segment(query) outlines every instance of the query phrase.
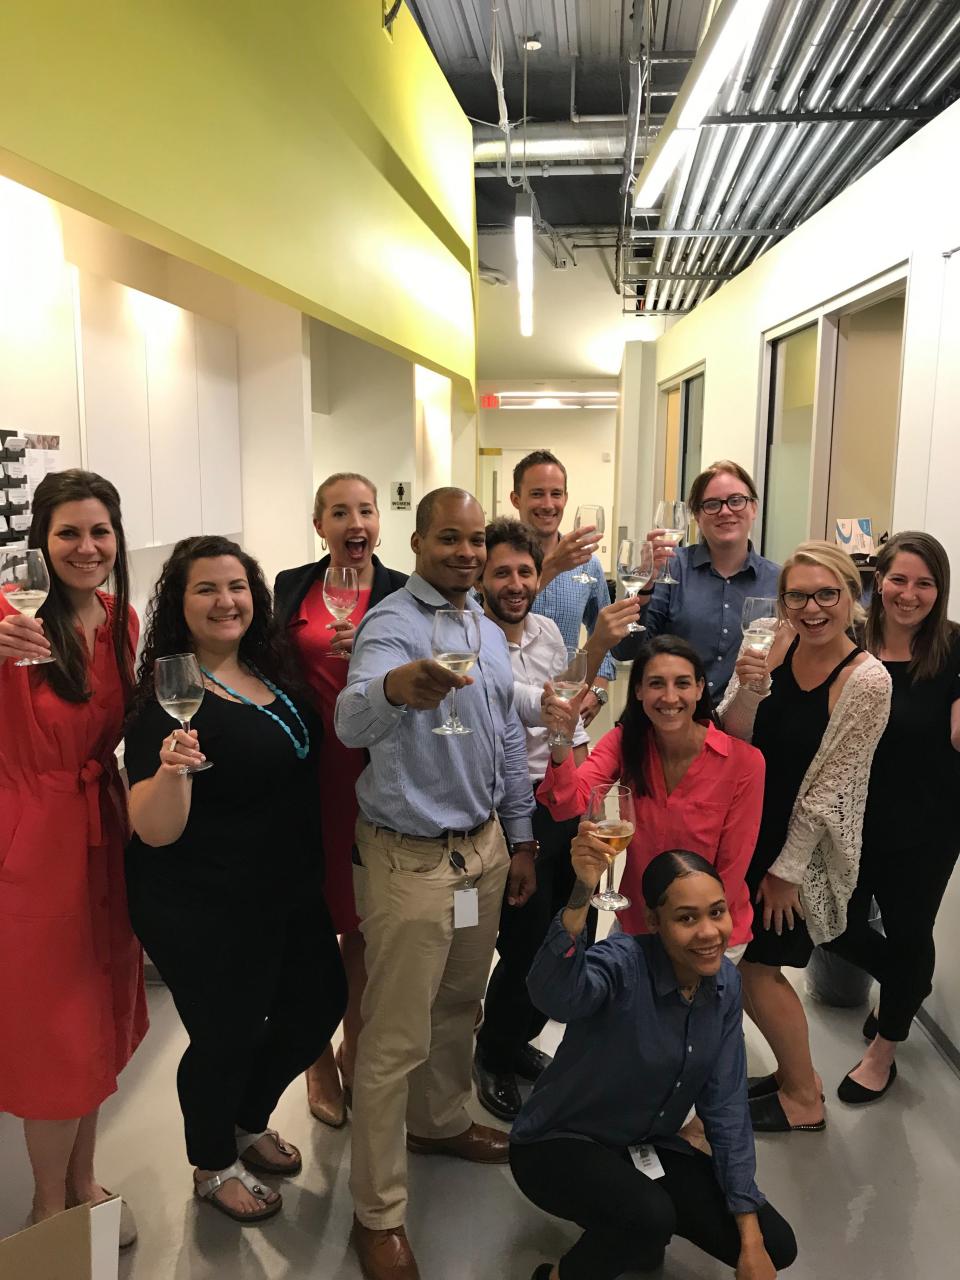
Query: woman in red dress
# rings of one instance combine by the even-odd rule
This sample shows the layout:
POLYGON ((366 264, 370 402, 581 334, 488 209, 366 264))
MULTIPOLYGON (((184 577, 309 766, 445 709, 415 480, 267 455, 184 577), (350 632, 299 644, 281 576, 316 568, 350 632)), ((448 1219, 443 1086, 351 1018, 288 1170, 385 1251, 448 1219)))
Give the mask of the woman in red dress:
POLYGON ((345 1083, 348 1097, 356 1043, 360 1028, 360 1003, 365 983, 363 944, 353 895, 352 856, 357 809, 355 785, 366 764, 365 752, 344 747, 336 737, 333 721, 337 695, 345 687, 355 629, 367 611, 405 583, 406 575, 385 567, 373 553, 381 535, 376 486, 363 475, 340 472, 327 478, 316 490, 313 525, 329 553, 319 561, 279 573, 274 586, 277 617, 285 622, 323 721, 324 736, 319 749, 319 795, 325 859, 325 896, 335 929, 341 937, 341 949, 348 980, 349 1000, 343 1024, 343 1043, 336 1059, 330 1046, 306 1074, 309 1108, 317 1119, 339 1128, 346 1120, 345 1083), (356 607, 347 620, 339 623, 325 607, 322 591, 325 572, 330 566, 355 568, 361 593, 356 607))
MULTIPOLYGON (((29 546, 44 549, 52 588, 36 620, 17 613, 0 592, 0 856, 0 1110, 22 1117, 35 1183, 32 1218, 39 1221, 78 1203, 103 1200, 108 1194, 94 1176, 94 1154, 98 1107, 117 1088, 117 1077, 147 1030, 141 950, 129 926, 122 859, 127 833, 125 797, 115 758, 130 692, 138 621, 128 605, 128 575, 118 493, 112 484, 93 473, 71 470, 46 476, 35 492, 29 546), (17 667, 19 657, 50 657, 55 663, 17 667), (115 595, 99 590, 113 575, 115 595)), ((125 1204, 120 1243, 131 1244, 137 1233, 125 1204)))

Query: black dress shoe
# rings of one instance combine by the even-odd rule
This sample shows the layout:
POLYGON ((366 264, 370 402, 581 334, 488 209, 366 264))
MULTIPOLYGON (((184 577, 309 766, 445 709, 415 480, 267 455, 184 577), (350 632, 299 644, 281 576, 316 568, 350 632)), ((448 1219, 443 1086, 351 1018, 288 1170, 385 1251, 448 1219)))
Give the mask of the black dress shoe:
POLYGON ((550 1280, 550 1276, 552 1271, 552 1264, 548 1263, 544 1263, 537 1266, 530 1280, 550 1280))
POLYGON ((766 1097, 779 1091, 775 1073, 761 1077, 748 1077, 748 1099, 766 1097))
POLYGON ((872 1009, 866 1019, 863 1025, 862 1032, 864 1038, 868 1043, 872 1043, 879 1031, 878 1020, 872 1009))
POLYGON ((751 1100, 749 1105, 752 1127, 755 1132, 823 1132, 826 1127, 826 1119, 810 1124, 791 1125, 776 1092, 769 1095, 751 1100))
POLYGON ((522 1079, 534 1084, 544 1070, 552 1063, 553 1059, 550 1055, 543 1053, 527 1042, 517 1053, 514 1059, 513 1066, 514 1073, 522 1079))
POLYGON ((839 1099, 849 1105, 863 1105, 878 1101, 882 1098, 889 1089, 897 1076, 897 1066, 894 1061, 891 1066, 887 1082, 881 1090, 872 1090, 851 1079, 850 1072, 846 1075, 838 1087, 837 1094, 839 1099))
POLYGON ((477 1087, 477 1095, 481 1105, 493 1115, 502 1120, 510 1122, 516 1119, 522 1104, 521 1098, 515 1075, 510 1072, 491 1071, 484 1066, 480 1058, 475 1056, 473 1072, 477 1087))

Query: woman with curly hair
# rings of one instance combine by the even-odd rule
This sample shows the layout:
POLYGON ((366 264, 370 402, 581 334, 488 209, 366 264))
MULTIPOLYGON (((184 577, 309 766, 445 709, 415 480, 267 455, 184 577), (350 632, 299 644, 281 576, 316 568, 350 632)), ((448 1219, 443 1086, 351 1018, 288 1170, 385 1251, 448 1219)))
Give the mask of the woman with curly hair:
POLYGON ((178 542, 163 571, 150 606, 135 712, 125 740, 133 838, 127 853, 128 895, 133 926, 170 990, 190 1040, 178 1069, 178 1088, 196 1195, 243 1225, 261 1221, 279 1212, 282 1198, 247 1171, 293 1177, 303 1167, 300 1153, 267 1126, 271 1113, 287 1085, 318 1057, 342 1017, 346 995, 342 962, 323 896, 311 751, 317 746, 318 724, 290 666, 259 564, 234 543, 219 537, 197 537, 178 542), (160 657, 191 652, 197 657, 206 693, 189 732, 175 728, 154 697, 154 667, 160 657), (196 774, 186 770, 207 760, 214 766, 196 774))
MULTIPOLYGON (((36 488, 28 545, 42 550, 52 587, 35 620, 14 611, 0 591, 0 937, 0 1111, 22 1117, 34 1177, 33 1220, 44 1220, 67 1207, 109 1196, 93 1174, 98 1108, 117 1088, 117 1078, 147 1030, 141 949, 129 926, 123 879, 123 848, 127 836, 124 796, 115 756, 133 686, 133 656, 139 624, 128 604, 128 572, 119 496, 114 485, 96 473, 68 470, 47 475, 36 488), (22 658, 42 660, 42 665, 17 666, 22 658)), ((132 1213, 123 1205, 120 1244, 131 1245, 137 1236, 132 1213)))

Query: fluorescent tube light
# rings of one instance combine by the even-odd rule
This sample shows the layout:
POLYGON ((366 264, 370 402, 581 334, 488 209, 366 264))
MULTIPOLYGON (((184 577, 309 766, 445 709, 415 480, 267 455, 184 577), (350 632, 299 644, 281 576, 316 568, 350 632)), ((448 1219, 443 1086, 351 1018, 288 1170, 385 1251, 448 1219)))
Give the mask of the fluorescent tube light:
POLYGON ((517 195, 514 230, 517 267, 517 282, 519 309, 520 336, 529 337, 533 334, 533 198, 528 192, 522 192, 517 195))
POLYGON ((677 127, 684 129, 697 129, 717 97, 726 79, 734 68, 752 33, 756 31, 763 19, 770 0, 730 0, 727 7, 730 11, 691 87, 685 96, 677 127))
POLYGON ((645 165, 640 174, 639 184, 636 190, 634 200, 634 209, 650 209, 663 191, 673 173, 697 138, 699 132, 695 129, 685 129, 675 128, 667 136, 651 164, 645 165))

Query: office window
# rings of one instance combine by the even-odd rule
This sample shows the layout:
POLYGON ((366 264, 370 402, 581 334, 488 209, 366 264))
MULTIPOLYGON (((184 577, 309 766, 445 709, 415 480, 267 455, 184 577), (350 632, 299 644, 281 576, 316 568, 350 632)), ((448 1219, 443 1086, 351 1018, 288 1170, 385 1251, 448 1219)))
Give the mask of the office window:
POLYGON ((771 391, 767 441, 762 546, 764 556, 781 563, 800 542, 809 537, 811 468, 817 357, 817 325, 811 325, 772 343, 771 391))

